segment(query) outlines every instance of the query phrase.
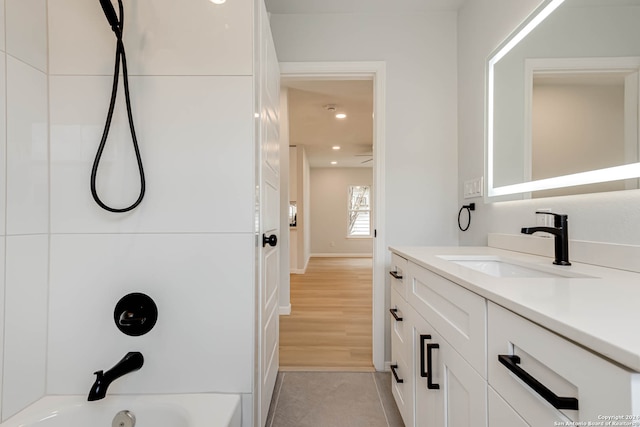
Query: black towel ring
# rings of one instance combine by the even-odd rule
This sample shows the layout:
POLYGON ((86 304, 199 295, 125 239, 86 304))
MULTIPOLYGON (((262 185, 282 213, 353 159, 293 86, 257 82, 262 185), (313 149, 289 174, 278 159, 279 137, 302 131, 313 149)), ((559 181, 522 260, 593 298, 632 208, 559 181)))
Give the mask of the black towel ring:
POLYGON ((468 205, 463 205, 460 209, 458 213, 458 226, 461 231, 467 231, 470 225, 471 221, 471 211, 475 211, 475 203, 471 203, 468 205), (468 221, 466 226, 462 228, 461 221, 461 215, 464 209, 466 209, 468 213, 468 221))

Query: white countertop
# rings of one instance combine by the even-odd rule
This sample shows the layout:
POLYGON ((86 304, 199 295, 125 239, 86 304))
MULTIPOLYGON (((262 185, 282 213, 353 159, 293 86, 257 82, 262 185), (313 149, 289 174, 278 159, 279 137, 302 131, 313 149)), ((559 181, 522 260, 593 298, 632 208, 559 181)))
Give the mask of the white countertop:
POLYGON ((566 267, 553 265, 550 258, 487 247, 390 247, 391 251, 456 283, 475 293, 612 360, 640 373, 640 274, 626 271, 578 263, 566 267), (492 255, 536 265, 562 273, 566 272, 590 276, 592 278, 499 278, 479 272, 439 257, 457 255, 492 255))

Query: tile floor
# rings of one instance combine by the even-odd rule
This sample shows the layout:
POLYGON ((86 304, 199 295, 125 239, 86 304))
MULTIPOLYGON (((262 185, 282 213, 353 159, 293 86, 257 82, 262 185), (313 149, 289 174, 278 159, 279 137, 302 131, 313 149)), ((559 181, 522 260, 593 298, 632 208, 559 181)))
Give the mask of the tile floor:
POLYGON ((266 427, 405 427, 392 396, 390 373, 382 372, 367 373, 353 372, 279 372, 267 420, 266 427))

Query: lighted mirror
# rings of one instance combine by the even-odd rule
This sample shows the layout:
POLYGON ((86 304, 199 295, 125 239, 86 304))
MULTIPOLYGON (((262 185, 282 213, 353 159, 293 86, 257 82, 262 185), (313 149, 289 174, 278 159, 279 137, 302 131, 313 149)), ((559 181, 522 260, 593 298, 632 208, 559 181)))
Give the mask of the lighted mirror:
POLYGON ((487 83, 487 196, 492 200, 520 197, 539 197, 631 189, 639 188, 640 167, 639 150, 640 94, 640 0, 547 0, 492 54, 488 62, 487 83))

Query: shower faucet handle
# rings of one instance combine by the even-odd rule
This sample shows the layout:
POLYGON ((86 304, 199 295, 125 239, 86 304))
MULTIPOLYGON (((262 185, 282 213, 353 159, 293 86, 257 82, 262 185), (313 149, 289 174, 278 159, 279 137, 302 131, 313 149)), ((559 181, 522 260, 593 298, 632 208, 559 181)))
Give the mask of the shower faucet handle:
POLYGON ((136 314, 130 311, 123 311, 120 315, 118 322, 120 325, 125 326, 142 325, 147 321, 146 317, 136 317, 136 314))

